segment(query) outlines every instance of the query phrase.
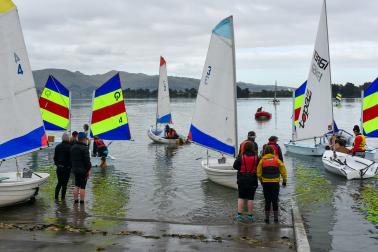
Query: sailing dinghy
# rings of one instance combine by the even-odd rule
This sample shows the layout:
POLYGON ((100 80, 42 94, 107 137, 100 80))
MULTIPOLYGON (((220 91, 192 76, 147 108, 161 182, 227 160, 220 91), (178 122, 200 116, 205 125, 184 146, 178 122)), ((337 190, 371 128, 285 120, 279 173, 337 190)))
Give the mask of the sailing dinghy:
MULTIPOLYGON (((378 174, 378 164, 374 160, 370 160, 366 157, 362 158, 338 152, 334 152, 329 150, 324 153, 322 161, 326 169, 331 172, 345 177, 348 179, 362 179, 374 177, 378 174)), ((378 78, 363 92, 362 111, 362 119, 361 117, 363 133, 367 138, 378 138, 378 78)))
POLYGON ((57 80, 54 76, 50 75, 43 90, 39 100, 40 109, 45 129, 48 135, 48 142, 51 147, 61 142, 61 135, 57 135, 57 131, 61 133, 66 131, 70 132, 71 122, 71 115, 70 111, 71 107, 71 95, 69 90, 57 80))
MULTIPOLYGON (((98 136, 101 140, 108 140, 112 141, 117 140, 130 140, 131 138, 125 104, 119 75, 118 73, 105 83, 94 91, 92 102, 92 111, 90 123, 90 137, 98 136)), ((93 157, 92 155, 91 160, 92 166, 99 166, 101 163, 101 157, 93 157)), ((116 159, 112 155, 108 155, 106 160, 108 165, 112 165, 112 161, 116 159)), ((108 144, 108 148, 109 146, 111 143, 108 144)))
POLYGON ((195 109, 190 128, 188 139, 193 142, 203 146, 206 148, 214 150, 233 157, 223 157, 219 159, 208 158, 200 163, 210 180, 221 185, 237 189, 237 181, 236 177, 237 171, 233 169, 233 165, 238 148, 237 137, 236 87, 235 56, 235 51, 233 21, 232 15, 219 23, 213 30, 198 92, 195 109))
POLYGON ((173 124, 170 106, 170 101, 168 81, 167 72, 166 62, 164 58, 160 57, 159 77, 158 96, 156 119, 155 127, 151 126, 147 133, 149 138, 156 143, 173 145, 185 143, 185 137, 180 135, 177 139, 170 139, 166 137, 164 127, 159 127, 166 125, 173 124))
POLYGON ((47 147, 47 140, 39 108, 37 94, 23 36, 18 14, 17 9, 13 2, 9 0, 0 0, 0 56, 0 90, 0 116, 3 120, 0 124, 0 169, 2 162, 12 159, 16 160, 15 165, 18 171, 12 172, 0 173, 0 207, 6 206, 22 202, 34 198, 38 192, 38 188, 48 179, 49 173, 35 173, 35 172, 19 170, 17 158, 22 155, 47 147))

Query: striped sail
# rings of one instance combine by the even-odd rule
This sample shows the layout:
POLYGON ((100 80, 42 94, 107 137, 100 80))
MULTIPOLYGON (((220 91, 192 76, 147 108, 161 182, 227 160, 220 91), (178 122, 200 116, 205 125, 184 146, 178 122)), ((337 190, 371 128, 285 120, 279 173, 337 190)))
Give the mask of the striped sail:
POLYGON ((40 109, 44 125, 46 130, 57 131, 65 131, 69 129, 70 123, 70 91, 64 86, 55 78, 51 75, 50 75, 42 92, 40 99, 39 98, 40 109))
POLYGON ((232 16, 221 21, 213 30, 198 92, 195 110, 189 132, 188 139, 206 147, 212 149, 228 154, 233 155, 237 152, 236 105, 235 61, 233 27, 232 16))
POLYGON ((374 82, 370 84, 368 88, 364 91, 363 108, 362 120, 363 124, 363 134, 368 137, 378 137, 378 77, 374 82))
POLYGON ((304 82, 304 83, 295 90, 294 107, 294 123, 297 127, 299 122, 299 117, 300 113, 304 98, 304 94, 306 89, 307 81, 304 82))
POLYGON ((0 0, 0 91, 0 116, 1 120, 0 127, 0 160, 9 159, 47 146, 47 140, 38 104, 38 98, 25 44, 16 6, 9 0, 0 0))
POLYGON ((157 118, 157 123, 168 123, 166 124, 172 123, 172 119, 170 107, 170 103, 169 90, 167 73, 166 62, 164 58, 160 57, 159 79, 158 94, 157 118))
POLYGON ((336 100, 340 102, 341 102, 342 98, 342 95, 339 93, 337 93, 336 96, 336 100))
POLYGON ((296 136, 298 140, 322 136, 326 133, 333 130, 333 108, 331 88, 331 81, 330 60, 328 34, 326 7, 326 2, 324 1, 322 7, 314 49, 311 61, 310 69, 307 80, 306 90, 304 96, 304 100, 301 107, 298 124, 296 128, 296 136))
POLYGON ((97 136, 105 140, 129 140, 131 139, 124 99, 123 96, 119 74, 117 74, 100 87, 94 91, 93 100, 91 122, 91 137, 97 136))

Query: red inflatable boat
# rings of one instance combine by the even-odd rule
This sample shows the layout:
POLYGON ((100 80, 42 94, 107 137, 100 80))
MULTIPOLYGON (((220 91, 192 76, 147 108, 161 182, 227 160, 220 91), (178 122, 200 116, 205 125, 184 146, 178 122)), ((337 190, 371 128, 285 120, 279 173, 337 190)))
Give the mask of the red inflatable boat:
POLYGON ((255 115, 255 119, 258 120, 267 120, 271 119, 271 115, 272 117, 271 113, 264 111, 259 111, 261 112, 256 112, 255 115))

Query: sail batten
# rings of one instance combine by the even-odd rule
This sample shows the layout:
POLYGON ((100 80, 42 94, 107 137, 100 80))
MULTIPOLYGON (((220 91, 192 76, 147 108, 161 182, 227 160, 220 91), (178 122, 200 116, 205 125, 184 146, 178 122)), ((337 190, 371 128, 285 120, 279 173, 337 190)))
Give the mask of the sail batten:
POLYGON ((94 91, 92 104, 91 126, 90 131, 91 137, 96 136, 105 140, 130 140, 131 138, 127 115, 119 74, 117 74, 100 87, 94 91))
POLYGON ((235 73, 234 50, 233 24, 232 17, 228 17, 220 22, 213 30, 198 92, 195 110, 189 132, 188 139, 193 142, 197 143, 208 148, 213 149, 226 154, 235 155, 237 147, 236 110, 236 86, 235 73))
POLYGON ((164 58, 160 56, 159 78, 158 95, 157 116, 156 121, 157 119, 157 123, 163 124, 164 123, 169 124, 173 123, 172 118, 170 106, 170 102, 169 89, 167 71, 166 62, 164 58))
POLYGON ((38 99, 22 31, 17 9, 11 0, 0 0, 0 53, 3 57, 0 57, 0 116, 2 121, 7 123, 0 123, 0 159, 7 159, 21 155, 47 146, 47 139, 39 109, 38 99))
POLYGON ((301 105, 300 113, 298 119, 298 125, 296 128, 296 135, 297 139, 304 139, 323 135, 328 132, 333 130, 333 109, 331 89, 331 80, 330 61, 329 48, 326 7, 326 4, 324 0, 321 12, 316 39, 315 45, 313 53, 303 102, 301 105))

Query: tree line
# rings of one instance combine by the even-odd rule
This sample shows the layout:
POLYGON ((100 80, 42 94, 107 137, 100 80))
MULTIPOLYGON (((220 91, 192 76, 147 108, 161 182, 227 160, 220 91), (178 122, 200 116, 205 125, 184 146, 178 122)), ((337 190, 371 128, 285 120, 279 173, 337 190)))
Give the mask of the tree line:
MULTIPOLYGON (((361 91, 367 88, 372 82, 367 82, 362 85, 357 86, 349 82, 344 85, 338 84, 332 84, 332 94, 334 98, 338 92, 345 98, 357 98, 361 96, 361 91)), ((129 88, 122 91, 125 98, 157 98, 157 90, 141 89, 131 89, 129 88)), ((274 91, 268 90, 264 90, 257 92, 250 91, 248 88, 243 88, 237 87, 237 98, 248 98, 252 97, 259 98, 269 98, 274 97, 274 91)), ((190 89, 178 90, 169 89, 170 97, 175 98, 195 98, 197 95, 197 90, 193 88, 190 89)), ((283 98, 286 97, 292 97, 292 91, 288 89, 283 90, 277 90, 277 97, 283 98)))

